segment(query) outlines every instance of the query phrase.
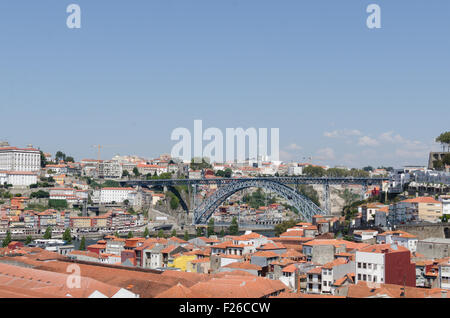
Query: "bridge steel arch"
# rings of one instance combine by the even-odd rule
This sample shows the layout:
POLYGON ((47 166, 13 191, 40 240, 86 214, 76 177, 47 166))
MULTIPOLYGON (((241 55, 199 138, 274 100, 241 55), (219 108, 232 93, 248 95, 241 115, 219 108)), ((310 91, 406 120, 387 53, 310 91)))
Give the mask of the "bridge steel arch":
POLYGON ((286 185, 275 181, 264 179, 263 180, 253 179, 239 180, 239 179, 220 187, 209 197, 202 202, 194 211, 193 225, 206 224, 209 219, 217 208, 229 197, 240 190, 253 187, 262 188, 272 191, 285 198, 290 204, 296 208, 306 221, 311 221, 314 214, 326 215, 326 212, 315 204, 308 198, 286 185))

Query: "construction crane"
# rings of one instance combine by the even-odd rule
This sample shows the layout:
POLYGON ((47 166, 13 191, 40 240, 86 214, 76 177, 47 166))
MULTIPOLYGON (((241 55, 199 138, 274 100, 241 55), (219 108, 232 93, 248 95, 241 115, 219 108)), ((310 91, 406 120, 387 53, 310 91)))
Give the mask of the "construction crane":
POLYGON ((98 152, 97 157, 97 161, 100 162, 101 149, 108 148, 121 147, 118 145, 93 145, 91 146, 97 148, 98 152))
POLYGON ((100 159, 101 157, 101 149, 107 148, 120 147, 117 145, 93 145, 91 146, 97 148, 98 152, 97 157, 97 176, 99 172, 100 159))

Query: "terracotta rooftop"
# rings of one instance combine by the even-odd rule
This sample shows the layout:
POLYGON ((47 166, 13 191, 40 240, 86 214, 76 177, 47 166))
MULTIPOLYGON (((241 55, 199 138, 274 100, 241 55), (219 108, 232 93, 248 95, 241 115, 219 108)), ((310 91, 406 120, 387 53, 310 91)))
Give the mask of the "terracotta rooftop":
POLYGON ((408 249, 402 246, 394 244, 373 244, 375 245, 370 245, 359 250, 360 252, 377 253, 390 253, 410 251, 408 249))
POLYGON ((228 268, 232 268, 246 270, 244 269, 251 270, 255 270, 259 271, 263 268, 262 267, 248 262, 233 262, 223 267, 228 268))

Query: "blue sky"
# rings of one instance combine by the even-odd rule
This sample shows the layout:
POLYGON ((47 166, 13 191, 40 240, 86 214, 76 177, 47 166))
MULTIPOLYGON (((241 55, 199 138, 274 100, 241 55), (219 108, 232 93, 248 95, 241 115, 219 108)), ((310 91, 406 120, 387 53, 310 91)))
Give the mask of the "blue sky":
POLYGON ((137 0, 131 1, 43 0, 37 1, 5 0, 0 2, 0 106, 2 116, 0 138, 20 147, 30 143, 52 153, 62 150, 78 159, 96 157, 94 143, 114 146, 103 150, 102 157, 107 158, 117 154, 134 154, 151 157, 170 151, 175 142, 170 140, 171 131, 179 126, 193 130, 193 120, 202 119, 204 127, 280 128, 280 151, 282 160, 301 160, 311 156, 316 163, 347 166, 426 164, 428 151, 440 148, 434 142, 435 137, 449 128, 450 72, 450 2, 446 0, 421 1, 347 0, 280 0, 137 0), (66 27, 66 7, 71 3, 79 4, 82 11, 82 28, 74 31, 66 27), (382 29, 371 30, 366 27, 366 8, 371 2, 381 6, 382 29))

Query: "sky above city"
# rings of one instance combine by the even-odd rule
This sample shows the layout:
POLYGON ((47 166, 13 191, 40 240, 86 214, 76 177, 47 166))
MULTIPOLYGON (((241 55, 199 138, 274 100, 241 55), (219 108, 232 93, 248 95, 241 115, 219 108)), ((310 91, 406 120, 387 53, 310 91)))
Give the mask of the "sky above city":
POLYGON ((193 130, 194 119, 202 119, 204 128, 275 128, 280 128, 280 156, 282 160, 305 162, 310 156, 313 163, 348 167, 422 165, 427 163, 429 151, 441 149, 434 141, 441 132, 449 130, 450 70, 450 1, 324 0, 136 0, 132 1, 44 0, 37 1, 3 0, 0 4, 0 139, 19 147, 31 144, 53 154, 60 150, 79 159, 96 158, 97 152, 93 145, 104 145, 102 160, 117 155, 137 155, 150 158, 169 153, 176 142, 170 140, 171 133, 177 126, 193 130), (377 3, 381 9, 381 29, 370 29, 366 27, 367 5, 377 3), (73 2, 81 7, 81 29, 68 29, 66 7, 73 2))

